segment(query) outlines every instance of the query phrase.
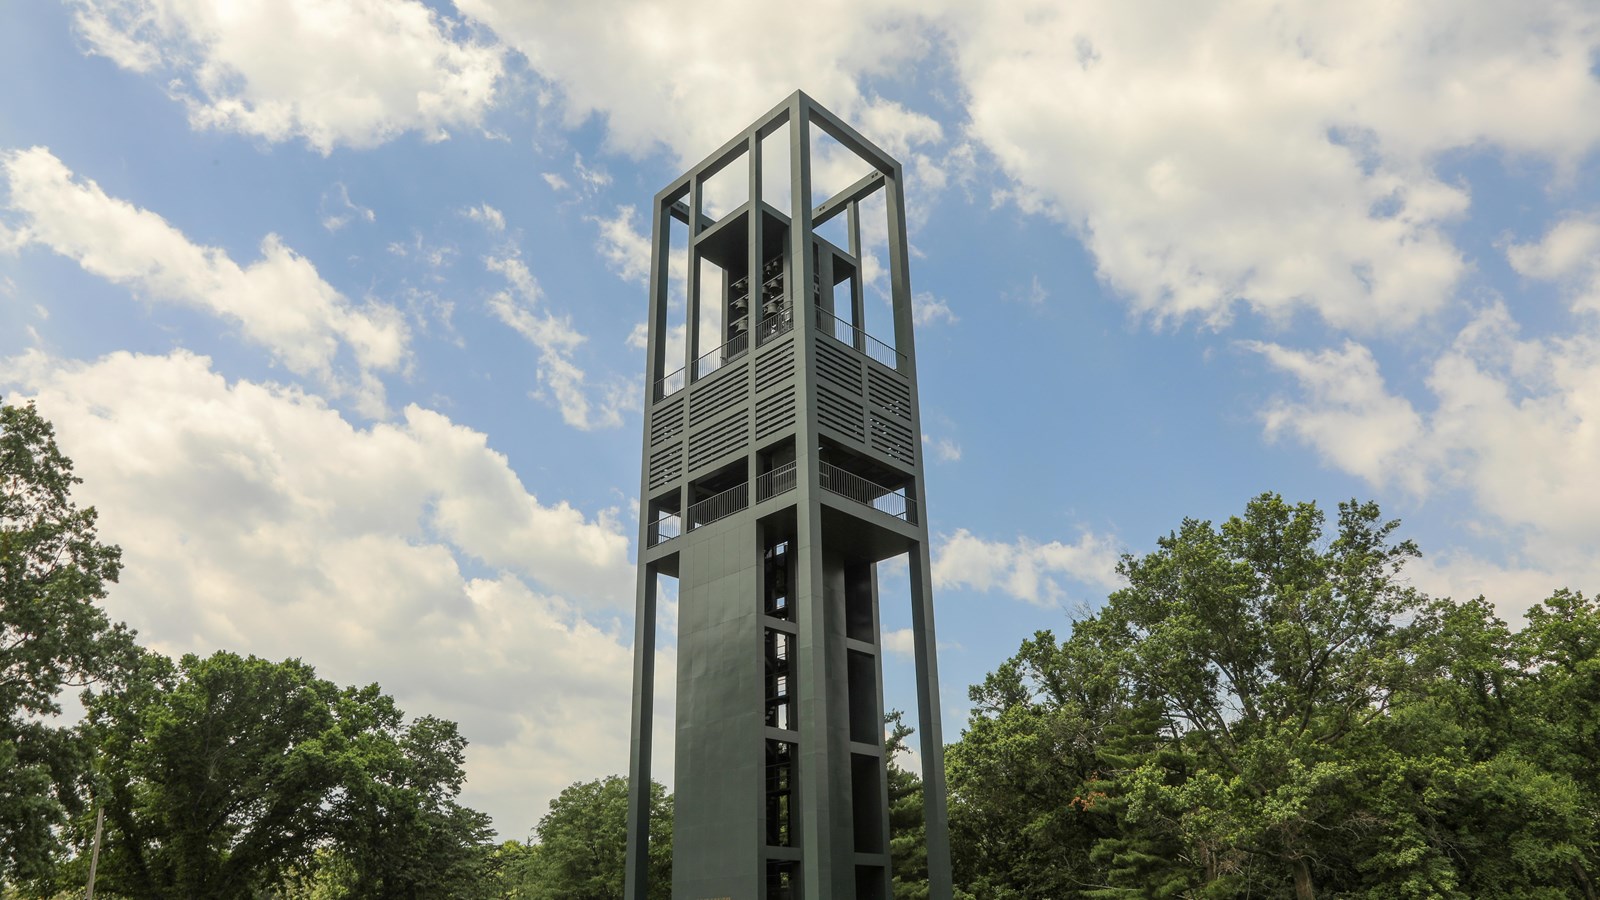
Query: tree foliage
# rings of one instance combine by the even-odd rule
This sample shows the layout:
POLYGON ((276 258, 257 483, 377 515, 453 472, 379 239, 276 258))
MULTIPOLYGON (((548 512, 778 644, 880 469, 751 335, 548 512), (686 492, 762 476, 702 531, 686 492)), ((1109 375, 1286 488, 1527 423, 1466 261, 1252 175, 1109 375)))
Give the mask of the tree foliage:
POLYGON ((69 814, 82 811, 81 778, 87 756, 69 731, 52 724, 63 689, 112 677, 131 658, 133 633, 109 620, 99 603, 120 572, 120 549, 97 541, 95 509, 75 507, 69 492, 81 481, 55 442, 53 430, 32 406, 0 405, 0 881, 46 876, 60 850, 60 832, 69 814))
POLYGON ((453 724, 426 716, 408 724, 392 700, 374 687, 340 689, 297 660, 274 662, 219 651, 210 657, 184 656, 177 664, 154 653, 144 653, 138 675, 121 688, 91 694, 85 730, 100 753, 100 776, 108 809, 106 847, 99 870, 107 887, 131 897, 239 898, 253 896, 315 862, 327 870, 320 883, 329 896, 417 898, 473 896, 479 867, 488 854, 488 819, 455 803, 462 781, 463 742, 453 724))
MULTIPOLYGON (((555 798, 535 829, 536 843, 521 848, 502 876, 506 889, 503 896, 517 900, 621 900, 623 893, 623 870, 626 848, 627 780, 617 775, 571 785, 555 798)), ((654 900, 671 898, 671 798, 660 783, 652 783, 650 818, 650 879, 648 896, 654 900)))
POLYGON ((1331 530, 1315 504, 1290 504, 1269 493, 1223 524, 1188 520, 1148 555, 1122 559, 1125 586, 1062 641, 1043 631, 972 691, 973 719, 948 756, 956 882, 979 897, 1590 897, 1599 853, 1600 610, 1580 593, 1561 591, 1529 611, 1527 627, 1514 633, 1482 599, 1463 603, 1428 599, 1409 586, 1402 569, 1418 552, 1372 504, 1344 503, 1331 530))

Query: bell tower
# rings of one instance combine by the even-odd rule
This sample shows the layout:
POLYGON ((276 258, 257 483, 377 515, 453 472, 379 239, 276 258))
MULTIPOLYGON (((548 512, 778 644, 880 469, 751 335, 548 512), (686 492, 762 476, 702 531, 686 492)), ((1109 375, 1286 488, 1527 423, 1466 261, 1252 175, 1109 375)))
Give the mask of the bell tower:
POLYGON ((928 863, 932 898, 951 897, 942 734, 901 164, 798 91, 656 195, 653 205, 625 897, 647 898, 648 818, 657 609, 663 579, 676 579, 678 603, 672 896, 677 900, 880 900, 891 895, 877 563, 903 555, 908 562, 928 863), (869 210, 887 218, 876 224, 888 262, 872 279, 888 292, 892 329, 868 333, 863 215, 869 210), (825 199, 813 193, 813 162, 822 141, 829 151, 818 163, 854 165, 867 174, 825 199))

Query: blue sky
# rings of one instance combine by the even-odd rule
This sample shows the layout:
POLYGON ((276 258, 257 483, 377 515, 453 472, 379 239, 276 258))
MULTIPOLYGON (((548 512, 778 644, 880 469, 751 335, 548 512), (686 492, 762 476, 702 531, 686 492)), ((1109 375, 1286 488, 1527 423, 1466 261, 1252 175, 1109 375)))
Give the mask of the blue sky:
MULTIPOLYGON (((965 721, 966 690, 1040 627, 1061 630, 1114 587, 1117 554, 1144 552, 1185 517, 1224 518, 1264 489, 1298 500, 1377 499, 1426 551, 1409 577, 1435 595, 1487 596, 1510 618, 1557 587, 1600 589, 1600 11, 1593 3, 1146 3, 818 1, 801 18, 782 5, 732 2, 563 4, 538 0, 74 0, 7 4, 0 13, 0 293, 0 388, 9 403, 35 397, 85 479, 77 496, 100 509, 104 537, 123 545, 127 570, 108 605, 159 650, 300 656, 340 683, 379 681, 410 712, 455 718, 472 743, 466 799, 520 838, 564 784, 625 770, 639 443, 647 206, 656 189, 799 87, 901 158, 909 176, 917 331, 947 738, 965 721)), ((887 702, 910 710, 909 658, 888 654, 887 702)), ((903 575, 885 571, 885 627, 904 628, 903 575)))

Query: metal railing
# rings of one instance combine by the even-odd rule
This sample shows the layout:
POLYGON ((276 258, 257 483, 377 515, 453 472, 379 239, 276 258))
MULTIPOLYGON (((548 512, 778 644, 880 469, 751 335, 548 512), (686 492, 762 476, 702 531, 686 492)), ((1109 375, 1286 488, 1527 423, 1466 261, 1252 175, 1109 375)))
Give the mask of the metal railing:
POLYGON ((796 487, 796 463, 792 461, 784 465, 765 473, 760 474, 756 480, 756 502, 760 502, 782 493, 792 490, 796 487))
POLYGON ((890 489, 828 463, 819 462, 820 486, 824 489, 892 516, 912 523, 916 522, 915 501, 906 495, 904 488, 890 489))
POLYGON ((759 346, 792 330, 793 324, 792 310, 786 307, 781 310, 765 317, 756 327, 756 342, 759 346))
POLYGON ((652 547, 682 535, 682 519, 676 514, 665 514, 648 524, 647 531, 647 545, 652 547))
POLYGON ((657 402, 682 390, 685 385, 685 369, 681 367, 657 381, 655 387, 655 398, 657 402))
POLYGON ((895 348, 821 308, 815 308, 817 327, 823 333, 892 369, 901 370, 906 356, 895 348))
POLYGON ((697 381, 716 371, 734 359, 745 353, 749 347, 749 332, 741 332, 724 344, 695 359, 693 379, 697 381))
POLYGON ((745 482, 691 505, 685 512, 686 529, 692 530, 706 525, 745 509, 748 505, 748 482, 745 482))

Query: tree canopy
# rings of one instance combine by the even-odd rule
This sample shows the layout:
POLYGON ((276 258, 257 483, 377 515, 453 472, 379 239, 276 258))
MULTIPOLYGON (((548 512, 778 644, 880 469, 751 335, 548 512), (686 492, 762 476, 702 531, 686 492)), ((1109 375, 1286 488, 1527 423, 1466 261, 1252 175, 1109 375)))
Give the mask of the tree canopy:
POLYGON ((56 444, 53 429, 32 405, 0 405, 0 878, 37 878, 49 872, 59 846, 59 831, 82 807, 79 783, 85 764, 84 750, 65 727, 53 724, 63 689, 113 677, 132 658, 133 634, 124 626, 112 623, 99 604, 121 571, 119 548, 98 542, 94 508, 77 508, 69 493, 81 481, 56 444))
POLYGON ((1513 632, 1482 599, 1460 603, 1426 598, 1408 584, 1403 567, 1418 551, 1372 503, 1342 503, 1332 530, 1314 503, 1290 504, 1268 493, 1219 526, 1189 519, 1146 556, 1124 556, 1119 570, 1127 582, 1064 640, 1040 631, 971 693, 974 709, 967 731, 948 753, 956 882, 974 897, 1594 897, 1600 818, 1596 721, 1600 708, 1600 607, 1577 592, 1561 591, 1529 610, 1527 627, 1513 632))

